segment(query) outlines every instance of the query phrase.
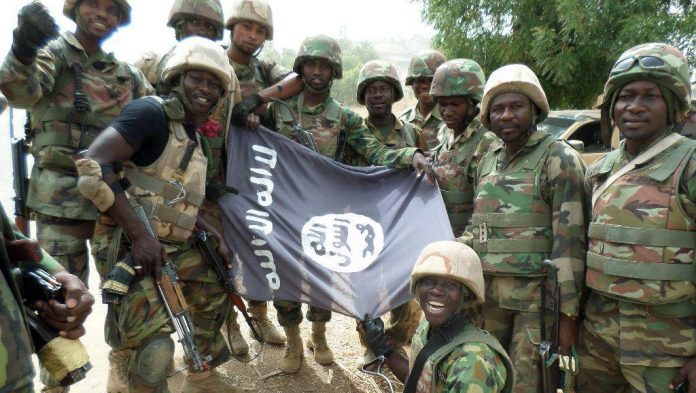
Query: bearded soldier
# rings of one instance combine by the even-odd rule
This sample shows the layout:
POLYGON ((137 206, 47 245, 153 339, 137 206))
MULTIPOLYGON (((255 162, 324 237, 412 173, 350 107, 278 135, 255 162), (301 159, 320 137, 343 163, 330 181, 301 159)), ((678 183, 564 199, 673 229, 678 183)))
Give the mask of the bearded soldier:
POLYGON ((547 274, 541 263, 549 258, 557 268, 560 285, 560 351, 568 355, 577 334, 576 322, 579 314, 579 299, 581 291, 585 241, 583 211, 583 176, 585 167, 578 153, 566 143, 535 127, 548 116, 549 107, 545 94, 535 74, 526 65, 506 65, 492 73, 485 87, 481 108, 481 122, 504 142, 487 153, 478 165, 472 218, 473 248, 481 258, 486 282, 486 301, 483 307, 483 327, 499 339, 512 358, 517 372, 516 392, 539 392, 542 388, 540 377, 541 362, 537 351, 540 335, 542 282, 547 274))
POLYGON ((411 355, 408 359, 393 350, 393 346, 386 336, 381 319, 371 319, 368 314, 358 329, 363 331, 371 348, 376 355, 384 356, 387 365, 397 378, 405 383, 404 393, 453 392, 473 393, 478 392, 511 392, 514 384, 513 364, 498 340, 478 327, 478 309, 484 301, 484 282, 480 260, 471 248, 461 243, 450 241, 441 241, 429 244, 421 252, 411 274, 411 293, 415 295, 425 316, 414 336, 411 355))
POLYGON ((692 391, 696 385, 696 291, 694 269, 696 249, 696 142, 676 133, 675 128, 689 110, 690 99, 689 68, 683 53, 676 48, 662 43, 650 43, 633 47, 622 54, 612 68, 604 89, 604 100, 600 106, 603 132, 617 126, 624 138, 617 149, 591 165, 586 174, 588 193, 592 194, 588 241, 586 284, 590 290, 579 340, 580 372, 578 376, 579 392, 614 392, 619 391, 664 392, 685 384, 680 391, 692 391))
POLYGON ((473 199, 473 181, 479 161, 488 150, 498 141, 495 135, 481 126, 478 116, 479 110, 477 105, 481 101, 485 80, 483 71, 477 62, 467 59, 455 59, 444 63, 436 70, 431 88, 429 93, 439 107, 444 121, 440 133, 443 139, 433 151, 433 165, 448 215, 455 237, 462 236, 471 215, 473 199))
MULTIPOLYGON (((212 233, 219 243, 218 251, 227 261, 231 257, 220 233, 197 214, 204 197, 207 162, 197 130, 224 97, 230 93, 232 71, 223 49, 212 41, 199 37, 190 37, 179 43, 171 53, 163 70, 162 81, 172 86, 171 94, 165 98, 150 97, 137 100, 130 104, 91 146, 84 159, 77 162, 81 190, 102 212, 97 233, 101 244, 115 243, 113 251, 122 259, 129 246, 137 277, 130 283, 122 302, 109 304, 106 338, 111 348, 111 371, 107 388, 108 392, 167 392, 166 372, 172 360, 174 349, 171 323, 153 282, 163 261, 169 258, 179 271, 179 279, 190 308, 195 329, 193 340, 203 357, 210 356, 209 365, 214 368, 228 360, 229 350, 219 331, 229 306, 229 300, 210 264, 190 241, 194 226, 212 233), (139 219, 131 205, 139 205, 147 214, 156 236, 149 233, 145 224, 139 219), (110 227, 120 225, 130 244, 122 237, 115 237, 110 227), (124 191, 126 178, 130 184, 127 195, 124 191), (120 179, 122 161, 124 179, 120 179), (127 380, 127 391, 121 384, 127 380)), ((232 383, 213 370, 188 373, 181 392, 236 391, 232 383)), ((112 266, 98 266, 100 272, 108 272, 112 266)))
MULTIPOLYGON (((272 104, 264 120, 264 124, 291 139, 298 140, 295 128, 295 118, 307 132, 316 146, 318 152, 339 162, 345 162, 348 148, 365 157, 368 163, 375 163, 392 166, 405 166, 412 165, 419 171, 429 169, 424 156, 415 148, 392 150, 383 145, 369 133, 360 117, 331 97, 330 90, 333 80, 342 78, 342 67, 341 50, 335 39, 321 35, 305 38, 294 62, 293 70, 301 76, 305 87, 303 92, 285 102, 288 106, 277 103, 272 104)), ((283 371, 289 373, 299 372, 303 355, 303 346, 299 331, 299 324, 302 319, 300 304, 292 301, 281 300, 274 301, 279 321, 284 330, 289 341, 280 367, 283 371)), ((333 354, 327 344, 325 334, 325 326, 332 316, 329 311, 310 306, 306 318, 312 322, 312 337, 308 347, 315 351, 315 359, 321 364, 329 364, 333 362, 333 354)))
POLYGON ((420 52, 413 56, 410 61, 405 82, 407 86, 411 86, 418 103, 414 107, 406 109, 398 118, 413 124, 421 128, 423 137, 428 149, 434 149, 440 142, 438 134, 443 123, 439 109, 430 93, 431 86, 436 69, 446 61, 444 56, 440 51, 429 49, 420 52))

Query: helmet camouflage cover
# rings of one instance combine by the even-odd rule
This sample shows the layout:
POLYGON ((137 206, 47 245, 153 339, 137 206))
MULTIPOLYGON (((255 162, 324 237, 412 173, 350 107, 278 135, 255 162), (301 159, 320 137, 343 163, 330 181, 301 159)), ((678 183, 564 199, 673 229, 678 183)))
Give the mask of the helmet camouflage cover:
POLYGON ((428 49, 419 52, 411 58, 409 65, 405 82, 407 86, 412 84, 414 79, 420 77, 433 77, 437 68, 446 61, 445 56, 439 51, 432 49, 428 49))
POLYGON ((446 278, 460 282, 469 289, 475 296, 475 301, 482 304, 485 298, 484 291, 484 281, 482 267, 479 257, 473 249, 463 243, 452 241, 439 241, 428 244, 421 252, 411 274, 411 291, 415 296, 417 282, 422 278, 432 276, 446 278))
MULTIPOLYGON (((124 26, 129 24, 131 20, 130 14, 131 12, 131 8, 127 0, 113 0, 119 9, 121 13, 121 19, 118 26, 124 26)), ((63 14, 67 17, 76 22, 75 7, 83 0, 65 0, 63 8, 63 14)))
POLYGON ((201 70, 210 72, 218 77, 225 92, 229 90, 232 79, 233 70, 229 62, 228 56, 223 48, 218 44, 208 39, 196 36, 186 38, 178 43, 171 52, 162 71, 162 83, 171 83, 172 79, 186 71, 191 70, 201 70))
POLYGON ((370 61, 364 64, 359 73, 358 79, 357 96, 357 100, 360 104, 364 104, 364 91, 371 82, 379 80, 391 84, 394 88, 394 93, 393 102, 396 102, 403 98, 403 92, 396 68, 386 60, 379 59, 370 61))
POLYGON ((633 47, 624 52, 615 64, 605 85, 603 95, 603 101, 600 106, 602 110, 602 116, 609 116, 608 121, 611 117, 613 110, 612 106, 615 99, 615 94, 627 83, 638 80, 646 80, 654 83, 673 92, 677 100, 678 108, 672 108, 677 111, 675 121, 689 110, 691 98, 691 88, 689 80, 689 73, 688 64, 683 53, 673 46, 662 43, 648 43, 633 47), (657 58, 658 60, 645 67, 640 63, 646 58, 657 58), (621 63, 628 64, 627 68, 614 71, 621 63))
POLYGON ((303 65, 307 60, 319 58, 326 59, 333 69, 335 79, 341 79, 342 75, 342 59, 341 48, 336 40, 325 35, 317 35, 305 39, 301 45, 293 65, 293 71, 301 75, 303 65))
POLYGON ((446 62, 439 66, 434 75, 430 91, 430 95, 434 97, 457 96, 463 96, 470 97, 476 101, 481 103, 484 86, 486 82, 484 73, 480 65, 475 61, 468 59, 455 59, 446 62))
POLYGON ((217 40, 223 39, 223 20, 224 18, 221 4, 219 0, 175 0, 175 1, 170 11, 169 18, 167 25, 171 27, 176 27, 177 23, 188 16, 195 16, 203 18, 211 22, 217 28, 217 40))
POLYGON ((273 40, 273 24, 272 11, 270 5, 264 1, 260 0, 241 0, 236 3, 230 16, 226 22, 226 28, 231 30, 236 23, 240 21, 245 20, 258 23, 267 29, 267 33, 266 40, 273 40))

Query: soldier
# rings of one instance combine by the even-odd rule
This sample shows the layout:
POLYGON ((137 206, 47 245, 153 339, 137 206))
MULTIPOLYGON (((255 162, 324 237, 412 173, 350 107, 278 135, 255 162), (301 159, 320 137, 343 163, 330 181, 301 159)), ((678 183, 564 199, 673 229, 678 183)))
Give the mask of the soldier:
POLYGON ((502 140, 502 145, 492 148, 478 164, 472 220, 473 247, 482 260, 486 287, 486 301, 483 306, 483 327, 498 338, 513 360, 517 373, 516 392, 542 392, 540 377, 541 364, 537 349, 540 335, 541 301, 540 289, 546 274, 542 264, 545 259, 550 259, 558 269, 560 288, 560 351, 567 355, 576 337, 582 280, 585 243, 583 209, 584 164, 578 153, 566 143, 535 127, 548 116, 549 107, 545 94, 535 74, 524 65, 515 64, 502 67, 492 73, 486 85, 481 106, 481 122, 502 140))
POLYGON ((450 241, 441 241, 429 244, 422 251, 411 274, 411 292, 416 296, 425 316, 413 338, 410 358, 408 359, 394 351, 390 341, 385 335, 382 320, 366 316, 359 329, 364 331, 370 346, 375 354, 384 356, 389 368, 399 380, 405 382, 405 392, 470 392, 511 392, 514 384, 514 371, 512 362, 497 339, 478 327, 478 309, 484 301, 484 282, 480 260, 471 248, 461 243, 450 241))
POLYGON ((45 7, 38 2, 33 2, 19 10, 19 26, 15 29, 12 48, 0 70, 0 88, 13 106, 27 109, 31 121, 29 135, 34 163, 28 189, 27 203, 37 222, 37 237, 45 250, 84 282, 88 282, 88 269, 87 240, 92 237, 98 210, 78 192, 74 161, 78 152, 86 148, 130 100, 152 93, 152 89, 140 72, 102 51, 101 45, 117 28, 130 23, 130 6, 126 0, 98 0, 90 1, 66 0, 62 12, 76 23, 76 33, 67 32, 49 42, 57 33, 57 27, 45 7))
POLYGON ((692 139, 696 139, 696 83, 691 83, 691 103, 689 112, 686 117, 682 124, 679 125, 679 133, 692 139))
POLYGON ((398 118, 420 127, 428 149, 431 150, 438 146, 441 141, 438 134, 443 123, 440 111, 434 100, 430 95, 431 86, 436 69, 446 60, 444 56, 440 51, 429 49, 420 52, 411 58, 405 83, 412 88, 417 101, 415 106, 404 111, 398 118))
MULTIPOLYGON (((204 194, 207 161, 196 131, 230 92, 232 71, 223 49, 212 41, 199 37, 190 37, 179 43, 171 53, 163 70, 162 81, 173 86, 167 98, 150 97, 137 100, 127 106, 115 121, 95 141, 86 154, 86 158, 77 162, 81 190, 101 211, 95 243, 116 245, 111 250, 122 258, 128 245, 120 236, 114 237, 111 227, 118 224, 130 240, 130 251, 138 277, 133 280, 120 304, 109 304, 106 331, 107 343, 113 348, 110 355, 111 369, 107 392, 167 392, 166 375, 174 351, 171 322, 152 282, 167 254, 178 270, 183 293, 187 298, 195 328, 194 342, 203 356, 211 356, 210 366, 214 368, 229 359, 229 350, 219 331, 229 307, 229 300, 215 273, 200 251, 189 242, 194 226, 212 233, 219 243, 218 250, 225 260, 230 260, 230 254, 219 232, 197 214, 204 194), (151 236, 128 203, 141 205, 149 216, 157 237, 151 236), (127 198, 124 192, 124 179, 131 183, 127 198), (125 161, 122 180, 119 175, 121 163, 125 161), (128 388, 119 385, 127 379, 128 388)), ((231 383, 213 369, 201 372, 189 372, 181 392, 237 391, 231 383)), ((112 267, 102 265, 97 267, 103 277, 112 267)))
POLYGON ((2 308, 0 350, 3 355, 3 362, 0 368, 0 392, 34 393, 32 380, 34 375, 31 356, 34 350, 22 304, 22 298, 10 271, 14 267, 24 268, 31 264, 36 264, 54 276, 63 287, 65 303, 50 303, 40 302, 38 309, 42 319, 59 332, 60 336, 67 339, 77 339, 86 333, 82 323, 90 312, 94 299, 85 286, 76 276, 69 273, 51 257, 41 251, 36 241, 27 239, 16 229, 0 205, 0 229, 3 235, 0 239, 0 272, 0 304, 2 308))
MULTIPOLYGON (((373 60, 364 64, 359 73, 357 91, 357 101, 366 106, 368 113, 365 123, 370 134, 390 148, 397 149, 408 147, 417 147, 426 149, 421 139, 419 128, 411 124, 398 119, 392 112, 392 105, 403 98, 403 92, 396 68, 385 60, 373 60)), ((393 339, 393 347, 405 355, 404 347, 410 344, 411 339, 421 318, 420 309, 416 301, 412 300, 390 311, 390 326, 386 329, 385 334, 393 339)), ((369 165, 363 156, 348 157, 351 166, 364 166, 369 165)), ((374 360, 374 355, 368 350, 365 355, 364 363, 374 360)), ((364 336, 360 334, 361 343, 365 346, 364 336)))
POLYGON ((587 170, 586 185, 592 196, 588 240, 586 283, 590 292, 585 308, 585 317, 580 330, 578 353, 580 357, 577 391, 595 392, 637 391, 641 392, 692 391, 696 386, 696 295, 693 264, 696 251, 696 142, 675 133, 675 127, 688 113, 690 92, 688 66, 684 54, 676 48, 662 43, 650 43, 633 47, 622 54, 612 68, 604 89, 604 100, 600 106, 602 125, 606 132, 617 126, 624 138, 617 149, 591 165, 587 170))
POLYGON ((473 199, 473 181, 479 161, 488 150, 498 141, 494 134, 482 127, 478 118, 479 110, 477 106, 481 100, 485 81, 485 76, 479 64, 470 59, 455 59, 444 63, 436 70, 430 91, 431 95, 440 109, 444 121, 440 133, 444 139, 440 145, 432 151, 433 165, 448 215, 455 237, 462 236, 471 215, 473 199))
MULTIPOLYGON (((342 64, 340 47, 334 39, 323 35, 306 38, 303 42, 294 63, 293 70, 302 77, 305 88, 303 92, 285 102, 287 106, 274 102, 267 112, 264 121, 270 128, 294 140, 298 140, 294 127, 296 117, 317 145, 318 152, 339 162, 346 162, 346 148, 351 147, 356 153, 365 156, 368 162, 401 167, 411 165, 418 171, 430 171, 423 154, 413 147, 392 151, 371 136, 358 115, 332 98, 330 94, 330 88, 333 80, 342 78, 342 64)), ((274 302, 280 324, 284 329, 289 342, 281 363, 281 370, 287 373, 295 373, 299 371, 303 354, 303 346, 299 331, 299 324, 302 319, 300 303, 290 301, 280 300, 274 302)), ((310 306, 306 318, 312 322, 312 338, 308 345, 315 353, 315 359, 321 364, 329 364, 333 362, 333 354, 327 344, 325 334, 325 324, 332 318, 329 311, 310 306)))

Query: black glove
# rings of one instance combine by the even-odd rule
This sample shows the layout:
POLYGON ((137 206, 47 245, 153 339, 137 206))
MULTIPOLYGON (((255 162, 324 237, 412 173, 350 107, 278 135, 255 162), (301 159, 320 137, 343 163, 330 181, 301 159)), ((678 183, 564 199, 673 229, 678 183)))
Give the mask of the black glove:
POLYGON ((241 102, 237 103, 233 108, 231 118, 231 124, 240 127, 246 126, 246 120, 248 115, 260 107, 264 104, 263 99, 260 95, 256 93, 243 98, 241 102))
POLYGON ((388 357, 392 350, 392 345, 391 341, 384 333, 384 326, 383 321, 379 318, 372 318, 371 314, 366 314, 363 321, 361 323, 367 344, 371 351, 377 356, 383 356, 388 357))
POLYGON ((38 2, 31 2, 20 10, 18 14, 18 24, 13 33, 13 39, 12 50, 14 55, 21 61, 26 64, 31 63, 36 57, 38 49, 44 47, 48 42, 59 34, 59 29, 55 22, 44 5, 38 2))

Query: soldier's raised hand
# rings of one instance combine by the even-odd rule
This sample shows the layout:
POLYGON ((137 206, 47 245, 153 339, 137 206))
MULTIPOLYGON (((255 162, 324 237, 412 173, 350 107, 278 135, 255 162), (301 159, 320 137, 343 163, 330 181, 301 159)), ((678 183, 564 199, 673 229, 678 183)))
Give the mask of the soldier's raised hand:
POLYGON ((253 114, 256 110, 264 104, 263 98, 258 94, 252 94, 246 97, 245 97, 233 107, 231 118, 231 124, 240 127, 248 126, 249 115, 253 114))
POLYGON ((36 57, 39 49, 45 46, 48 42, 59 34, 59 29, 55 22, 44 5, 35 1, 23 7, 18 14, 18 24, 13 33, 13 40, 12 49, 13 53, 18 60, 25 64, 31 64, 36 57))
POLYGON ((376 356, 388 356, 392 351, 393 346, 390 338, 384 334, 384 324, 380 317, 374 318, 369 314, 366 314, 363 321, 359 322, 358 329, 364 333, 367 345, 376 356))

